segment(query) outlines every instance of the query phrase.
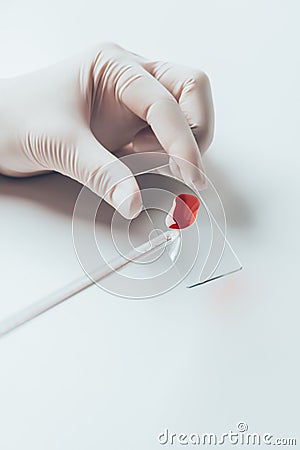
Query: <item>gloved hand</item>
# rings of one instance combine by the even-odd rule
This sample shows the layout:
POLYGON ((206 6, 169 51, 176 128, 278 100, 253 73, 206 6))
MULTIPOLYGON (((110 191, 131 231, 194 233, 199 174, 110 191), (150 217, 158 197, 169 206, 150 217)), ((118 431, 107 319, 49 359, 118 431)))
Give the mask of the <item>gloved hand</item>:
POLYGON ((142 207, 141 195, 136 181, 128 168, 113 154, 128 144, 134 151, 151 151, 162 149, 173 157, 172 172, 188 183, 193 181, 199 188, 203 187, 204 179, 190 164, 185 164, 184 159, 204 171, 201 156, 212 140, 214 121, 210 85, 207 76, 202 72, 171 64, 149 60, 128 51, 113 43, 103 43, 83 53, 36 72, 0 81, 0 173, 11 176, 22 177, 55 170, 85 184, 101 197, 109 190, 109 195, 104 198, 126 218, 132 218, 139 214, 142 207), (115 161, 113 170, 109 169, 111 161, 115 161))

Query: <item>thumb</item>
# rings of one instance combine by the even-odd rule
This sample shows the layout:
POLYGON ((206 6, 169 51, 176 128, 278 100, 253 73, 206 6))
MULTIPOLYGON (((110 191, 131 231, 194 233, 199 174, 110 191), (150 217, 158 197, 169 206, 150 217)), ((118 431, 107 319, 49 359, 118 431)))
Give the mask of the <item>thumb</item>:
POLYGON ((140 191, 137 182, 129 168, 99 143, 91 132, 87 131, 80 136, 77 140, 77 145, 70 146, 65 146, 65 154, 63 158, 59 158, 59 164, 54 169, 76 180, 85 185, 115 208, 121 215, 128 219, 133 219, 142 211, 142 200, 140 191))

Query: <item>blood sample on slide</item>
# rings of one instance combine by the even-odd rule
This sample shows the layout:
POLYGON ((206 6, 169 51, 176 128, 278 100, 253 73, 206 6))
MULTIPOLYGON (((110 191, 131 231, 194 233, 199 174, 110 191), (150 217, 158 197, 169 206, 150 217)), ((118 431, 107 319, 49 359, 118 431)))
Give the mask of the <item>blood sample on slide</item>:
POLYGON ((179 194, 174 200, 171 208, 166 218, 166 224, 169 228, 174 229, 182 229, 188 227, 194 223, 196 219, 198 210, 200 206, 200 200, 195 196, 191 194, 179 194))

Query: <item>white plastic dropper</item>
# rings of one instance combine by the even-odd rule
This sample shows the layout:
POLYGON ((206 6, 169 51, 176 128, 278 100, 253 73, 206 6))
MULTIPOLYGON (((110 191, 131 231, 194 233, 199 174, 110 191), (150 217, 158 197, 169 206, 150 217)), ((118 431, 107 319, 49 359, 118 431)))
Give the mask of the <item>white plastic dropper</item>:
POLYGON ((107 276, 123 267, 129 263, 163 246, 167 246, 179 236, 177 230, 171 230, 164 234, 161 234, 133 249, 125 256, 120 256, 110 261, 96 270, 77 279, 52 294, 37 301, 31 305, 16 313, 4 320, 0 322, 0 337, 12 331, 22 325, 84 290, 107 276))

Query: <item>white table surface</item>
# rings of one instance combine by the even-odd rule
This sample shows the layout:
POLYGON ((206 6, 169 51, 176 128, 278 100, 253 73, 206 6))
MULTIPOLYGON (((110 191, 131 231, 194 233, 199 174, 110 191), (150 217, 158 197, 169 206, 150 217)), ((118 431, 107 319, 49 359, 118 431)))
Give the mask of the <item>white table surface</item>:
MULTIPOLYGON (((277 437, 299 438, 299 233, 300 225, 299 202, 299 30, 298 21, 300 9, 297 1, 191 1, 176 5, 170 1, 137 2, 53 1, 48 3, 29 1, 2 2, 0 18, 0 76, 9 76, 45 65, 98 41, 113 40, 134 51, 158 59, 172 60, 204 69, 211 76, 216 112, 216 132, 214 142, 206 158, 207 171, 217 187, 224 203, 228 218, 230 239, 246 268, 239 274, 189 292, 182 285, 162 297, 140 302, 118 298, 92 287, 32 322, 0 340, 0 448, 5 450, 150 449, 161 448, 156 436, 166 428, 175 433, 223 433, 236 428, 238 422, 245 421, 252 432, 270 433, 277 437)), ((54 202, 56 184, 43 177, 30 181, 29 197, 21 193, 29 181, 0 179, 0 212, 2 225, 10 219, 13 226, 17 226, 20 213, 27 221, 26 233, 16 235, 12 248, 19 242, 27 261, 25 274, 18 270, 18 255, 12 251, 4 233, 0 234, 1 301, 12 299, 23 287, 35 289, 31 273, 36 267, 34 256, 39 249, 43 231, 35 238, 35 217, 26 217, 26 205, 34 202, 36 210, 48 214, 58 249, 45 245, 45 257, 41 264, 41 274, 54 273, 57 281, 79 270, 74 254, 58 250, 71 247, 69 213, 73 209, 72 198, 78 187, 74 182, 53 175, 64 187, 58 202, 54 202), (8 276, 16 279, 15 286, 7 283, 8 276)))

